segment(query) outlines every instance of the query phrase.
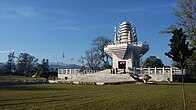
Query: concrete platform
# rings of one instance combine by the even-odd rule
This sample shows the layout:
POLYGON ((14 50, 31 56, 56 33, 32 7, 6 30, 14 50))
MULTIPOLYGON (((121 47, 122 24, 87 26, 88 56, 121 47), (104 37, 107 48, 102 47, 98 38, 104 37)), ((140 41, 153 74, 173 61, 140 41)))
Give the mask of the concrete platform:
POLYGON ((130 74, 111 74, 111 73, 110 69, 106 69, 108 70, 104 70, 96 73, 90 74, 70 74, 66 75, 67 79, 61 79, 57 82, 61 83, 65 83, 80 84, 93 84, 100 85, 109 84, 118 83, 133 82, 136 80, 132 78, 130 74))

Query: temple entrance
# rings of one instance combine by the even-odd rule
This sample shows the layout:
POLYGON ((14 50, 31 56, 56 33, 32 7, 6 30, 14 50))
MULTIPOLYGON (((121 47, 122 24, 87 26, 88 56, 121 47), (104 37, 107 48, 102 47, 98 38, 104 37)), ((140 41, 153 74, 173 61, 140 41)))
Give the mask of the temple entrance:
POLYGON ((118 61, 118 68, 121 69, 126 69, 126 61, 118 61))

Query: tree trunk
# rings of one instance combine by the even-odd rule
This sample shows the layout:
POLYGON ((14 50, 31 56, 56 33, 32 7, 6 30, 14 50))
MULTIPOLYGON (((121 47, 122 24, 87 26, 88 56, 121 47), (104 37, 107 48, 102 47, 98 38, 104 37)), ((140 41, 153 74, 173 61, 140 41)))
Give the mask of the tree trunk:
POLYGON ((183 100, 183 110, 186 110, 187 109, 186 105, 186 101, 185 90, 184 79, 183 72, 183 68, 181 68, 182 78, 182 86, 183 100))
POLYGON ((27 73, 28 72, 24 71, 25 75, 25 77, 27 77, 27 73))

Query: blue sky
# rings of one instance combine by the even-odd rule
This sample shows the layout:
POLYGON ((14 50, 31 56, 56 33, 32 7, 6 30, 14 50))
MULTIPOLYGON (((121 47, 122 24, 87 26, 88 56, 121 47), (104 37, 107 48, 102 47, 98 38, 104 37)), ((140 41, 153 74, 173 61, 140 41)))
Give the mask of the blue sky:
POLYGON ((77 59, 85 53, 90 47, 92 40, 98 36, 103 35, 113 40, 114 35, 113 30, 114 26, 118 26, 119 22, 125 21, 125 11, 127 21, 133 21, 135 26, 139 41, 147 42, 150 46, 150 51, 142 58, 144 59, 149 56, 154 55, 162 59, 163 62, 168 66, 172 61, 163 54, 169 50, 168 43, 171 35, 164 34, 159 34, 160 31, 166 28, 171 24, 175 23, 176 19, 172 14, 176 1, 174 0, 0 0, 0 62, 6 62, 8 51, 15 51, 17 57, 22 52, 27 52, 41 60, 44 58, 48 58, 52 62, 61 62, 63 51, 65 55, 64 63, 70 63, 71 58, 76 59, 73 62, 77 63, 77 59))

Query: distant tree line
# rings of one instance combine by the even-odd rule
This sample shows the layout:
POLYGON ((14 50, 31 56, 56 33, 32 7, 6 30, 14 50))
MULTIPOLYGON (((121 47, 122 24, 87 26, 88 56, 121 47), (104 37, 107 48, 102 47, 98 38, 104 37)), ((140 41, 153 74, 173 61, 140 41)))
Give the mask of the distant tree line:
POLYGON ((16 57, 14 52, 10 52, 8 55, 8 59, 4 66, 3 65, 0 69, 0 75, 22 75, 27 77, 36 74, 42 77, 49 76, 56 76, 57 74, 57 70, 50 68, 49 64, 49 60, 47 59, 42 59, 41 63, 38 63, 38 59, 35 57, 27 53, 20 53, 18 57, 16 57))

